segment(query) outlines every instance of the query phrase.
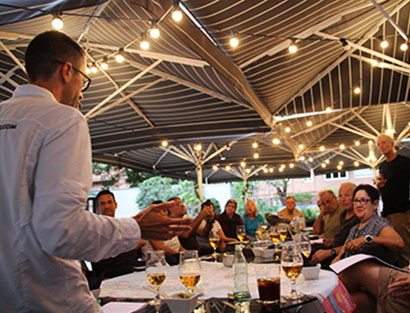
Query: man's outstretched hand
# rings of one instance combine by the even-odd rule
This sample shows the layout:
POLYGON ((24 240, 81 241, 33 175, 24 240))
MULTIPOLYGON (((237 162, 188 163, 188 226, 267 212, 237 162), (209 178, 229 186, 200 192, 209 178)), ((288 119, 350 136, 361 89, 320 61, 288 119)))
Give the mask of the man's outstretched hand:
POLYGON ((183 232, 188 231, 191 229, 189 225, 191 223, 191 219, 187 218, 170 218, 166 216, 162 213, 165 209, 167 211, 175 205, 175 201, 170 201, 159 204, 155 204, 151 205, 143 210, 137 214, 134 218, 138 223, 140 227, 141 231, 141 235, 143 239, 154 240, 168 240, 177 235, 179 235, 183 232))

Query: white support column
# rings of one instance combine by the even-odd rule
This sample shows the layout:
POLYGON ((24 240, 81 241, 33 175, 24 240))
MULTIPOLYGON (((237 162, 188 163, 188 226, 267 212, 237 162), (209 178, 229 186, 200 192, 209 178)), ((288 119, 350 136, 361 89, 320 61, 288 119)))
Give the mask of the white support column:
POLYGON ((198 186, 198 191, 200 203, 204 202, 203 201, 203 188, 202 181, 203 179, 202 166, 201 164, 197 164, 196 167, 197 178, 198 186))

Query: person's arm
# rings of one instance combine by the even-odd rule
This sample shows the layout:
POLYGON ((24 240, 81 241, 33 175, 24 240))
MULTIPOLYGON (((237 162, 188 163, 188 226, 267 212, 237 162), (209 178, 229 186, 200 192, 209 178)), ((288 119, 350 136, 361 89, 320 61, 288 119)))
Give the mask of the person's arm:
POLYGON ((346 247, 347 242, 345 242, 345 244, 341 247, 337 247, 340 248, 339 252, 336 257, 335 257, 331 263, 332 264, 333 264, 341 259, 341 256, 344 252, 346 247))
MULTIPOLYGON (((373 243, 379 244, 383 245, 391 250, 396 251, 401 250, 404 246, 403 240, 399 234, 395 231, 393 227, 389 226, 385 226, 382 230, 378 236, 373 236, 373 243)), ((355 252, 361 247, 367 244, 365 238, 366 237, 360 237, 350 241, 346 246, 349 252, 355 252)))
MULTIPOLYGON (((333 256, 332 251, 332 249, 323 249, 319 249, 312 255, 311 260, 314 262, 319 263, 333 256)), ((337 256, 343 248, 342 246, 339 247, 337 247, 333 248, 333 249, 336 253, 337 256)))
POLYGON ((196 234, 198 226, 199 226, 202 220, 206 217, 210 215, 212 215, 212 208, 209 206, 207 206, 203 208, 203 209, 196 218, 192 221, 190 225, 191 229, 188 231, 183 232, 181 235, 178 235, 183 238, 187 238, 196 234))
POLYGON ((323 233, 323 221, 322 221, 326 211, 322 210, 319 215, 315 221, 313 225, 313 234, 317 234, 318 235, 323 233))
POLYGON ((150 240, 149 242, 150 242, 154 250, 161 250, 165 251, 165 254, 170 255, 177 254, 180 252, 178 251, 173 249, 166 246, 163 241, 150 240))
POLYGON ((210 221, 205 220, 206 222, 205 226, 200 228, 201 227, 197 227, 196 235, 203 237, 208 237, 209 235, 209 233, 213 226, 213 222, 208 222, 210 221))

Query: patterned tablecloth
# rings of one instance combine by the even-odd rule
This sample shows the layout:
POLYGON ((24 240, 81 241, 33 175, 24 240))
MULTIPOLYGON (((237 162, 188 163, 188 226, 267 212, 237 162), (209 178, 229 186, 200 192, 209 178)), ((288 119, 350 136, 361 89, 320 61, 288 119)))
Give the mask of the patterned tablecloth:
MULTIPOLYGON (((200 289, 201 287, 203 294, 199 299, 222 298, 226 298, 228 293, 232 293, 233 286, 232 273, 232 268, 224 267, 222 263, 201 262, 202 270, 200 289)), ((148 287, 149 285, 144 271, 126 275, 103 281, 101 288, 100 297, 131 298, 152 298, 154 294, 142 288, 144 286, 148 287)), ((321 300, 325 299, 336 286, 338 283, 338 277, 331 271, 321 270, 318 280, 305 280, 302 274, 297 280, 296 285, 298 292, 317 296, 321 300)), ((178 272, 178 266, 173 266, 168 268, 167 277, 160 290, 170 295, 186 290, 179 279, 178 272)), ((249 280, 249 288, 253 299, 258 298, 258 293, 255 272, 255 264, 248 264, 249 280)), ((290 293, 291 287, 291 283, 282 271, 281 278, 281 295, 286 295, 290 293)), ((280 266, 277 264, 263 264, 268 267, 275 266, 280 266)))

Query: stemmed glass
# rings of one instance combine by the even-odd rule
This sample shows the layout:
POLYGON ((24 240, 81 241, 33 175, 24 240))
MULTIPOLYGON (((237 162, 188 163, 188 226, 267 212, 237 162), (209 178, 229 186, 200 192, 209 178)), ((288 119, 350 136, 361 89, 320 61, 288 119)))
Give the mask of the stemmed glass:
POLYGON ((242 245, 242 241, 246 238, 246 233, 245 226, 243 225, 238 225, 236 229, 236 232, 237 236, 241 243, 242 245))
POLYGON ((300 242, 300 248, 301 252, 305 257, 307 259, 309 258, 311 251, 311 245, 309 241, 308 240, 304 240, 300 242))
POLYGON ((277 227, 271 227, 270 232, 270 234, 272 242, 276 244, 279 243, 280 239, 280 237, 277 227))
POLYGON ((148 281, 152 287, 156 290, 156 295, 154 300, 148 304, 155 306, 157 313, 158 313, 160 308, 161 302, 159 295, 160 286, 164 281, 166 277, 167 269, 167 264, 165 258, 165 252, 161 250, 156 251, 148 251, 147 255, 146 266, 146 273, 148 281))
POLYGON ((216 250, 218 246, 220 239, 220 237, 218 231, 212 230, 209 233, 209 240, 210 244, 214 251, 213 253, 213 257, 215 261, 215 264, 217 261, 217 257, 216 250))
POLYGON ((286 298, 294 300, 299 298, 302 296, 296 292, 296 281, 300 274, 302 270, 303 266, 303 260, 300 249, 299 245, 293 242, 289 242, 282 246, 281 261, 281 265, 284 272, 286 276, 290 279, 292 286, 291 293, 286 298))
POLYGON ((200 279, 201 275, 201 267, 200 262, 198 256, 198 251, 194 250, 189 250, 187 251, 180 252, 179 271, 179 276, 182 283, 188 290, 189 293, 192 294, 195 287, 198 283, 200 279))
POLYGON ((281 242, 284 242, 287 236, 288 228, 287 224, 282 223, 278 225, 277 230, 279 233, 281 242))

